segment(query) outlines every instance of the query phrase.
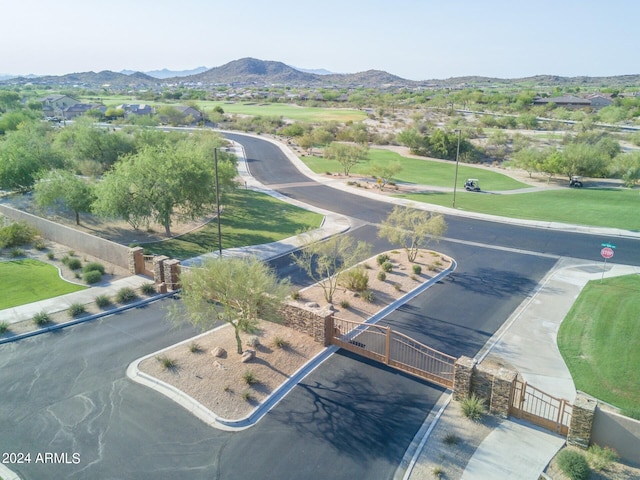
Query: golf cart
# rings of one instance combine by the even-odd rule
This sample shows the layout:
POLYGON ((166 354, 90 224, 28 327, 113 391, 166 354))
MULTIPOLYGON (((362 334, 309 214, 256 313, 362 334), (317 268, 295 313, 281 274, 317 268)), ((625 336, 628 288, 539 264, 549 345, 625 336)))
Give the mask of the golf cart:
POLYGON ((467 179, 465 182, 464 187, 466 191, 480 192, 479 180, 477 179, 467 179))
POLYGON ((581 177, 577 176, 572 176, 570 180, 570 187, 574 187, 579 188, 583 187, 583 182, 581 181, 581 177))

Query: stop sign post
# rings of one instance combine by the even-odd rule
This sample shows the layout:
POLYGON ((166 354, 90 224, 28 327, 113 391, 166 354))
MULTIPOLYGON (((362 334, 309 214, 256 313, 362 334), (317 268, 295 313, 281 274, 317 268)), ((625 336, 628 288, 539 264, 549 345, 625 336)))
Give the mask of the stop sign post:
POLYGON ((614 256, 614 253, 615 245, 614 245, 607 243, 602 243, 601 246, 603 247, 600 252, 600 253, 604 260, 603 265, 603 270, 601 280, 601 283, 603 279, 606 267, 606 261, 614 256))
POLYGON ((605 247, 601 249, 601 256, 606 260, 611 258, 614 256, 614 252, 612 248, 608 247, 605 247))

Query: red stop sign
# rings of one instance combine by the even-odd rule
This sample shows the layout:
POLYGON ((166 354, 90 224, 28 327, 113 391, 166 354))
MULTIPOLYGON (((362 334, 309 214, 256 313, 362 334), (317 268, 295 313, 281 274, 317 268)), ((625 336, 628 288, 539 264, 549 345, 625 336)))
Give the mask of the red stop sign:
POLYGON ((613 257, 614 255, 614 250, 609 247, 603 247, 601 251, 601 256, 606 259, 609 259, 613 257))

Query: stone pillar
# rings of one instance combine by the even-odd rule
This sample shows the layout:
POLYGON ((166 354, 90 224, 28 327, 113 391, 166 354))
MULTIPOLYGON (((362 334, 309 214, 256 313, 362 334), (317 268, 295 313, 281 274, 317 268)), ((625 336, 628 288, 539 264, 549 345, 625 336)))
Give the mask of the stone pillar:
POLYGON ((493 383, 495 373, 494 369, 481 364, 480 364, 475 367, 471 382, 471 387, 470 392, 480 399, 482 399, 487 407, 490 405, 492 395, 493 383))
POLYGON ((180 288, 179 280, 180 268, 180 261, 175 259, 164 260, 164 281, 167 285, 167 289, 170 291, 176 290, 180 288))
POLYGON ((567 444, 586 449, 590 446, 591 433, 597 404, 597 400, 588 396, 582 392, 577 392, 577 396, 573 405, 572 414, 567 440, 567 444))
POLYGON ((157 256, 153 258, 154 280, 156 284, 160 284, 165 282, 164 262, 170 258, 166 256, 157 256))
POLYGON ((464 356, 457 359, 454 370, 454 377, 453 398, 457 401, 461 401, 470 396, 473 373, 475 366, 473 359, 464 356))
POLYGON ((128 250, 128 262, 129 272, 135 275, 137 274, 144 273, 145 269, 144 260, 144 249, 141 247, 135 247, 128 250))
POLYGON ((512 398, 512 391, 513 383, 517 376, 517 372, 503 368, 500 368, 495 374, 493 378, 493 382, 489 407, 489 413, 506 418, 509 416, 509 410, 512 398))

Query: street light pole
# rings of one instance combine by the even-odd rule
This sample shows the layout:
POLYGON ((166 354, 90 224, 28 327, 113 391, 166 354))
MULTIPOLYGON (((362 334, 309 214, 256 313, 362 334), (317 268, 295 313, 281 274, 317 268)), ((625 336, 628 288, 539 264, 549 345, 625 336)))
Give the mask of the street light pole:
POLYGON ((214 146, 214 161, 215 177, 216 199, 217 219, 218 241, 219 259, 222 259, 222 244, 220 212, 219 182, 218 169, 218 155, 217 157, 218 148, 214 146))
POLYGON ((459 158, 460 142, 461 134, 461 130, 457 128, 458 138, 457 146, 456 159, 456 163, 455 174, 454 183, 453 198, 453 202, 452 207, 455 208, 456 195, 457 185, 458 174, 459 158))

